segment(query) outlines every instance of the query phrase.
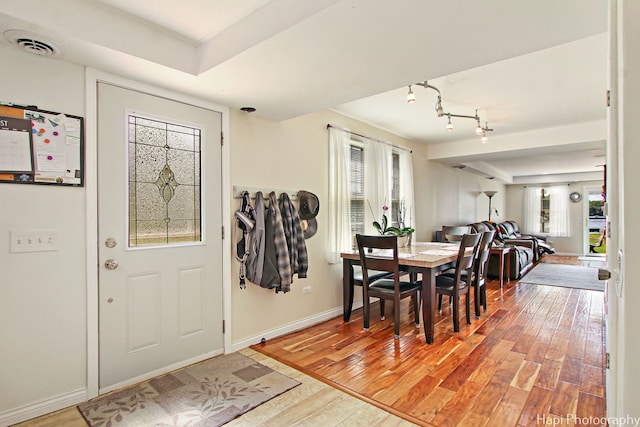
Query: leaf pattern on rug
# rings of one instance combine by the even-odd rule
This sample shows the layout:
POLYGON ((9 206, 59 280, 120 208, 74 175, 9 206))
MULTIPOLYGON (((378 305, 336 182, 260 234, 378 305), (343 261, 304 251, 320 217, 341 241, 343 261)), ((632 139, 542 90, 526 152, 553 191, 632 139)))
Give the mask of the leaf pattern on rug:
POLYGON ((130 414, 138 410, 146 408, 149 402, 152 402, 157 395, 155 391, 149 387, 145 387, 146 383, 114 394, 106 408, 98 401, 90 403, 86 406, 86 411, 88 415, 95 411, 96 415, 92 419, 92 427, 110 427, 124 420, 123 414, 130 414))
POLYGON ((300 384, 299 382, 277 372, 241 354, 234 353, 207 360, 150 380, 132 387, 99 397, 89 402, 79 405, 79 410, 91 427, 141 426, 168 427, 210 427, 219 426, 300 384))
MULTIPOLYGON (((226 380, 221 382, 219 377, 212 380, 205 376, 200 383, 200 389, 191 391, 192 398, 191 407, 195 414, 200 414, 201 420, 205 420, 214 414, 225 409, 229 402, 237 401, 240 397, 245 397, 247 393, 262 393, 270 388, 269 386, 259 387, 259 383, 252 388, 246 387, 237 387, 238 382, 226 380)), ((247 408, 248 404, 239 409, 243 410, 247 408)))

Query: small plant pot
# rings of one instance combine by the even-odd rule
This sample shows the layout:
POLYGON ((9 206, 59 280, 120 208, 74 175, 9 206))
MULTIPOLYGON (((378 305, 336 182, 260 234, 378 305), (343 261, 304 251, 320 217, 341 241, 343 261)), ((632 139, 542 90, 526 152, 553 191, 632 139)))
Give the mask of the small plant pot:
POLYGON ((412 236, 411 234, 403 236, 398 236, 397 243, 398 241, 398 247, 406 247, 410 246, 411 242, 412 236))

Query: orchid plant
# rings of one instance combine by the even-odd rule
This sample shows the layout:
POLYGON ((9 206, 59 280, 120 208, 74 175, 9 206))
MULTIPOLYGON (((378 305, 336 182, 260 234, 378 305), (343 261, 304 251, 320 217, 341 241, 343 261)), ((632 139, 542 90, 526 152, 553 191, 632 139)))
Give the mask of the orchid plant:
POLYGON ((404 201, 401 201, 398 207, 398 217, 397 219, 398 227, 392 226, 389 223, 387 213, 390 209, 388 205, 387 207, 386 200, 382 207, 382 212, 381 221, 375 220, 376 216, 370 203, 368 202, 374 219, 372 224, 379 234, 384 235, 409 236, 416 230, 410 226, 406 226, 405 220, 406 212, 404 201))

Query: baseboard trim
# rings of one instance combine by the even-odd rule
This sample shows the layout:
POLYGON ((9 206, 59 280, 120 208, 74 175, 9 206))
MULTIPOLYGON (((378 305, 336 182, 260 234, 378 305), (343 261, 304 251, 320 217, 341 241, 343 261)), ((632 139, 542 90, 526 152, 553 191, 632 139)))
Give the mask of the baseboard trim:
POLYGON ((79 404, 87 400, 87 389, 85 387, 38 402, 0 413, 0 427, 5 427, 47 414, 79 404))
MULTIPOLYGON (((264 331, 251 337, 232 343, 231 351, 235 352, 259 343, 264 339, 267 340, 274 338, 309 327, 328 320, 338 316, 342 316, 343 312, 343 307, 337 307, 297 321, 269 330, 264 331)), ((362 307, 362 301, 355 301, 352 309, 356 309, 362 307)))

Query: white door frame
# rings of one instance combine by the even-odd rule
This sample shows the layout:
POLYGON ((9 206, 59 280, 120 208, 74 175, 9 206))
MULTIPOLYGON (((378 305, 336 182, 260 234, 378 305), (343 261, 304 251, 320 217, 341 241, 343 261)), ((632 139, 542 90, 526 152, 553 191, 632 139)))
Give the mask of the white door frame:
MULTIPOLYGON (((99 392, 99 342, 98 281, 99 274, 98 261, 98 233, 97 142, 97 82, 102 81, 128 88, 222 113, 222 129, 224 137, 224 143, 222 147, 221 196, 222 221, 223 227, 230 223, 230 175, 229 132, 229 108, 208 101, 117 76, 87 67, 85 78, 86 105, 85 140, 85 162, 86 216, 87 220, 86 229, 87 240, 86 244, 87 260, 86 270, 87 296, 87 400, 97 396, 99 392)), ((223 242, 222 260, 223 296, 223 320, 226 326, 223 336, 224 352, 227 353, 231 347, 231 317, 230 313, 231 301, 231 253, 228 242, 231 232, 227 230, 223 242)))

